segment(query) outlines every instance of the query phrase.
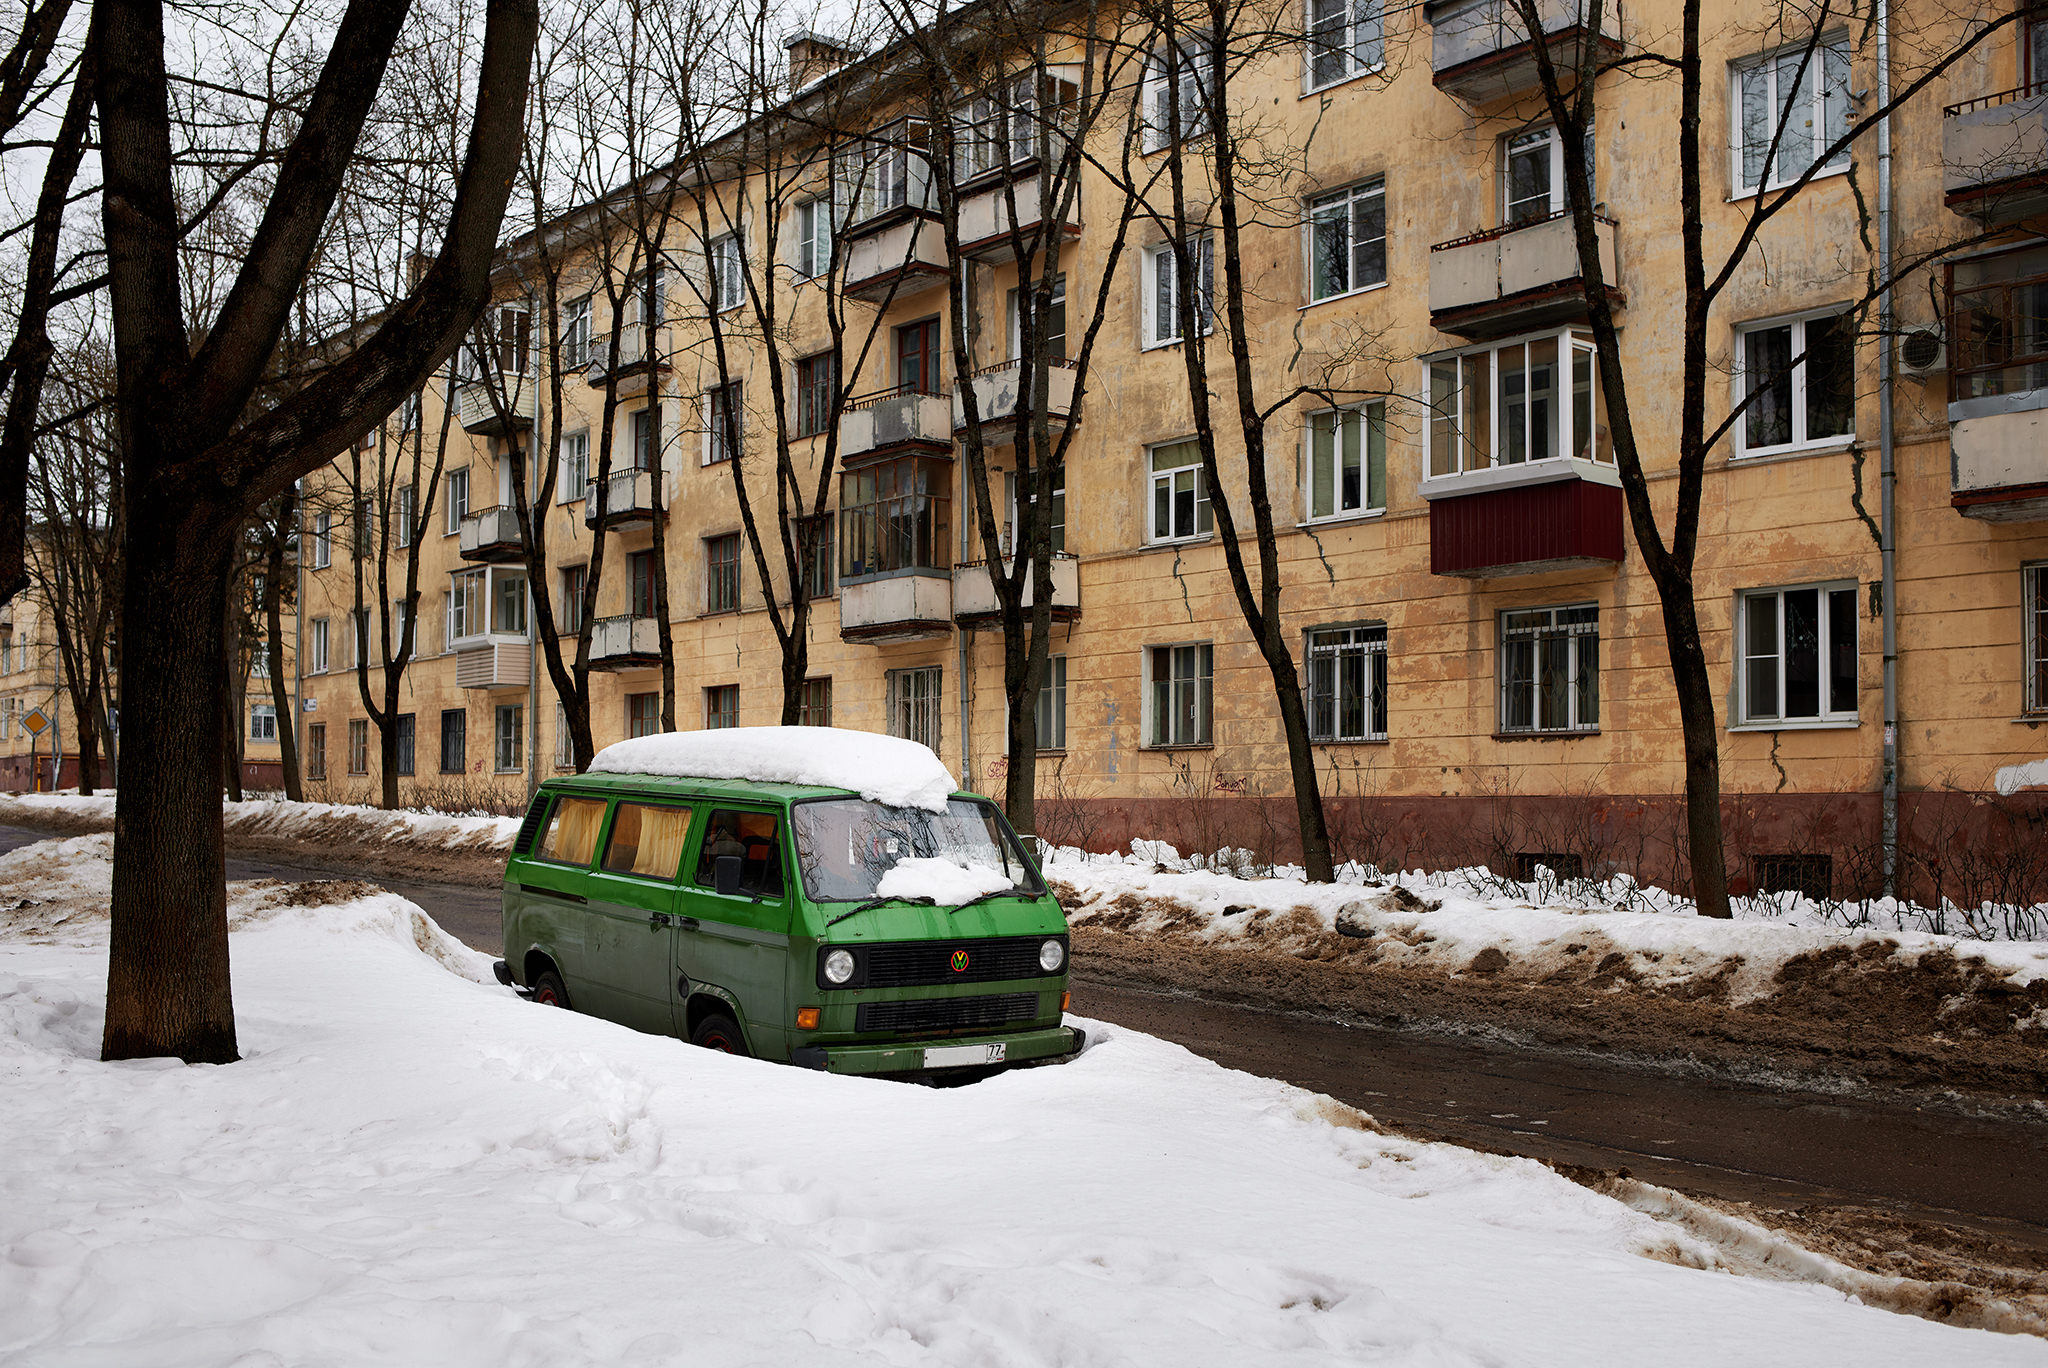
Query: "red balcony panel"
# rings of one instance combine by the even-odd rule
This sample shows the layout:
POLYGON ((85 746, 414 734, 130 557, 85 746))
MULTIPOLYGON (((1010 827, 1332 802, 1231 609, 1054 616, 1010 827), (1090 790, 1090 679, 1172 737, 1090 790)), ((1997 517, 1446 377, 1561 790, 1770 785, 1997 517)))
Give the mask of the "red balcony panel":
POLYGON ((1580 479, 1563 480, 1434 499, 1431 504, 1431 569, 1434 574, 1472 578, 1494 578, 1615 565, 1623 558, 1623 494, 1616 486, 1580 479))

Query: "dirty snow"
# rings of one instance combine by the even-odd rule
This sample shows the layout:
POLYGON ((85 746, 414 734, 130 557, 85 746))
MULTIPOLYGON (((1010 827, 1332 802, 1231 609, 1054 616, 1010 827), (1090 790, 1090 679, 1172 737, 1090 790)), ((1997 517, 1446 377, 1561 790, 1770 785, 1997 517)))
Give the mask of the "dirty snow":
MULTIPOLYGON (((420 849, 508 849, 520 826, 520 818, 481 814, 450 814, 410 809, 388 810, 366 806, 258 799, 223 803, 224 829, 233 834, 388 842, 420 849)), ((102 790, 89 797, 70 792, 0 795, 0 824, 16 822, 31 824, 50 816, 111 825, 115 815, 115 791, 102 790)))
MULTIPOLYGON (((310 908, 259 885, 237 890, 233 951, 242 1063, 98 1062, 105 970, 103 917, 30 940, 0 929, 0 1064, 8 1097, 0 1173, 0 1360, 112 1368, 305 1364, 548 1364, 1459 1365, 2048 1363, 2048 1344, 1881 1312, 1754 1248, 1742 1256, 1524 1161, 1384 1136, 1348 1107, 1289 1086, 1226 1070, 1154 1038, 1082 1019, 1095 1044, 1074 1062, 944 1091, 824 1075, 732 1058, 521 1001, 409 903, 386 893, 310 908)), ((24 851, 73 872, 40 885, 52 903, 89 904, 100 885, 87 844, 24 851)), ((34 861, 0 865, 9 888, 34 861)))
POLYGON ((878 803, 942 812, 957 786, 950 772, 928 747, 907 739, 837 728, 803 727, 746 727, 659 734, 625 740, 600 750, 589 768, 594 772, 637 773, 801 784, 849 790, 878 803))

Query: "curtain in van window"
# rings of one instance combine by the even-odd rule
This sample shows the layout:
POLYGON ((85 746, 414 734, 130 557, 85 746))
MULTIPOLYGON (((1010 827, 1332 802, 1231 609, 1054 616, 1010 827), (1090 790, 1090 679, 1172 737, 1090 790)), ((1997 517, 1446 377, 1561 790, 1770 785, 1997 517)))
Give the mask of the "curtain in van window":
POLYGON ((691 816, 691 809, 621 804, 616 826, 623 828, 630 819, 637 827, 637 845, 629 872, 633 874, 673 881, 677 874, 691 816))
POLYGON ((594 853, 606 806, 604 800, 566 797, 558 801, 547 831, 536 852, 539 858, 584 866, 588 865, 594 853))

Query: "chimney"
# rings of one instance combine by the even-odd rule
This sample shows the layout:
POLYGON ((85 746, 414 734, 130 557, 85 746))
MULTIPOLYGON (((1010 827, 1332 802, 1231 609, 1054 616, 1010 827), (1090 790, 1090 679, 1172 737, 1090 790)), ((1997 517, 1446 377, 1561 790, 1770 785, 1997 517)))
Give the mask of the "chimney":
POLYGON ((798 30, 785 36, 784 45, 789 55, 791 89, 800 90, 818 79, 847 64, 853 55, 850 49, 839 41, 810 30, 798 30))

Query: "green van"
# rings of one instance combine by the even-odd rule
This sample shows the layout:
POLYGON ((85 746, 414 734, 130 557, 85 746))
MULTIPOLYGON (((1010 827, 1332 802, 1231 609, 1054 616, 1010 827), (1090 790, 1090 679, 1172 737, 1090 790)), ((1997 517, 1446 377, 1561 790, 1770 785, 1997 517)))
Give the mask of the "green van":
MULTIPOLYGON (((548 780, 531 804, 508 859, 503 896, 504 957, 497 975, 536 1000, 713 1048, 840 1073, 933 1076, 1061 1060, 1081 1051, 1084 1033, 1061 1023, 1068 991, 1068 930, 1062 911, 1001 812, 985 798, 957 791, 912 807, 881 802, 848 788, 768 779, 622 771, 635 752, 667 760, 664 770, 698 766, 729 773, 790 773, 790 767, 733 762, 731 750, 690 749, 686 733, 642 740, 682 743, 661 753, 630 741, 599 755, 612 769, 548 780)), ((753 733, 796 733, 815 743, 829 728, 754 728, 753 733)))

